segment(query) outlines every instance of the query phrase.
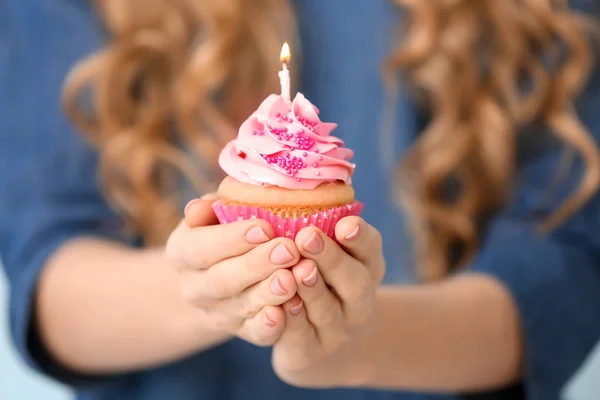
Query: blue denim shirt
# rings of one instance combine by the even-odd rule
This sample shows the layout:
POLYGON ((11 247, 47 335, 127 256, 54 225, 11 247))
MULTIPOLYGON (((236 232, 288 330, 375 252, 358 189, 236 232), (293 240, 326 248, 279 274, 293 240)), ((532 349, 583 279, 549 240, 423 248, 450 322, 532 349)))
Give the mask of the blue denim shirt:
MULTIPOLYGON (((59 365, 40 344, 32 318, 32 303, 39 274, 51 254, 67 240, 80 235, 94 235, 122 241, 120 221, 102 198, 96 181, 97 155, 76 133, 60 111, 59 96, 66 73, 75 62, 104 44, 102 30, 89 3, 82 0, 7 0, 0 3, 0 253, 10 285, 10 320, 13 338, 20 353, 31 366, 74 387, 80 399, 191 399, 316 399, 416 399, 452 397, 365 390, 300 390, 278 381, 270 365, 270 351, 235 340, 173 364, 119 376, 82 376, 59 365)), ((524 385, 530 400, 556 399, 561 387, 577 369, 600 336, 600 237, 598 230, 600 203, 598 196, 550 235, 542 236, 535 231, 537 217, 550 211, 576 183, 582 167, 577 162, 553 203, 540 203, 559 166, 560 147, 541 138, 548 136, 541 127, 533 127, 522 142, 514 194, 506 208, 491 218, 485 228, 482 252, 465 273, 484 273, 499 279, 511 293, 519 312, 525 343, 524 385), (530 213, 539 204, 545 207, 537 213, 530 213)), ((356 153, 354 160, 358 166, 354 180, 358 198, 366 203, 364 217, 384 234, 389 283, 410 279, 410 245, 401 216, 394 204, 390 178, 394 162, 414 140, 423 119, 404 93, 398 98, 393 139, 380 140, 385 97, 379 71, 382 59, 391 49, 394 30, 401 13, 385 0, 304 0, 296 2, 301 34, 303 59, 301 89, 322 111, 323 119, 340 123, 338 133, 356 153)), ((597 140, 600 136, 600 71, 596 72, 577 106, 578 114, 597 140)), ((593 3, 581 0, 577 5, 588 7, 593 3)))

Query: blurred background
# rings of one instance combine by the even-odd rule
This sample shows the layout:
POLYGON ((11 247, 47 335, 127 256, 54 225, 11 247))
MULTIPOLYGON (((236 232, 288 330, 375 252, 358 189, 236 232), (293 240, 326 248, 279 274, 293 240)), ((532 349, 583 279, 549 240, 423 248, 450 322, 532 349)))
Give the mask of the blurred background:
POLYGON ((4 274, 0 274, 0 400, 65 400, 73 398, 67 389, 33 372, 25 366, 15 351, 10 338, 8 326, 8 289, 6 283, 4 274))
MULTIPOLYGON (((69 389, 56 383, 29 369, 18 356, 11 341, 9 330, 8 299, 8 285, 0 267, 0 400, 71 400, 73 396, 69 389)), ((580 372, 569 384, 563 400, 600 400, 600 344, 595 357, 591 356, 580 372)), ((79 19, 82 10, 68 8, 64 15, 73 16, 77 22, 73 25, 77 31, 82 31, 81 26, 85 26, 88 21, 79 19)), ((345 76, 367 76, 366 73, 350 70, 343 75, 332 73, 333 77, 343 84, 345 76)), ((0 0, 0 30, 3 24, 2 17, 8 14, 2 8, 7 0, 0 0)), ((317 34, 313 39, 315 48, 320 49, 321 43, 317 34)), ((387 49, 369 45, 375 54, 379 50, 384 53, 387 49)), ((338 102, 332 103, 341 110, 345 110, 345 103, 338 102)), ((358 32, 355 41, 365 40, 360 30, 356 30, 358 32)), ((368 122, 349 124, 359 126, 371 126, 368 122)), ((389 224, 390 231, 397 231, 397 224, 389 224)), ((369 88, 373 87, 370 81, 365 80, 364 87, 369 88)), ((323 20, 327 20, 329 14, 317 15, 323 20)), ((387 220, 387 215, 382 214, 381 221, 387 220)), ((321 76, 322 72, 315 71, 314 76, 321 76)), ((52 7, 52 2, 47 2, 45 7, 52 7)), ((88 40, 82 32, 82 41, 88 40)), ((321 94, 325 99, 330 97, 325 94, 321 94)), ((0 49, 4 45, 0 40, 0 49)), ((315 54, 322 54, 315 49, 315 54)), ((52 31, 47 25, 48 32, 52 31)), ((322 64, 315 61, 315 65, 322 64)), ((24 0, 21 4, 28 3, 24 0)), ((20 4, 15 0, 14 4, 20 4)), ((388 234, 384 237, 392 237, 388 234)), ((315 6, 319 3, 313 2, 315 6)), ((345 6, 343 2, 338 3, 345 6)))

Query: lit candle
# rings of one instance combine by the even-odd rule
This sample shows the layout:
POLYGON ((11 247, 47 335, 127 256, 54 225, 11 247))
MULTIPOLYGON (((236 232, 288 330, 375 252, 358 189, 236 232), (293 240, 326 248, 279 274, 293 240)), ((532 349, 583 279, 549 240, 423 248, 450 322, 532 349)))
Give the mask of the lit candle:
POLYGON ((290 50, 288 43, 287 42, 283 44, 280 56, 280 60, 282 64, 282 70, 278 73, 280 81, 281 89, 281 95, 286 102, 291 102, 290 83, 290 75, 289 71, 287 67, 287 63, 289 62, 291 57, 290 50))

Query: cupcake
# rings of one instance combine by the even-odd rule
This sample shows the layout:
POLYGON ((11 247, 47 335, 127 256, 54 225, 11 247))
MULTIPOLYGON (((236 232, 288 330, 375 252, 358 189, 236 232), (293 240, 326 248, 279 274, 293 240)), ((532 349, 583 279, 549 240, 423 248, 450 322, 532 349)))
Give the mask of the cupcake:
POLYGON ((355 165, 350 162, 353 152, 345 147, 343 141, 331 134, 338 124, 321 122, 319 118, 319 110, 299 92, 292 102, 286 102, 282 96, 271 94, 241 126, 237 138, 227 144, 220 154, 218 163, 228 176, 221 183, 218 190, 219 200, 212 205, 221 224, 247 219, 260 218, 268 221, 272 224, 276 236, 294 238, 297 232, 306 226, 315 226, 334 239, 335 224, 344 217, 352 215, 357 216, 362 212, 363 204, 355 200, 351 180, 355 165))

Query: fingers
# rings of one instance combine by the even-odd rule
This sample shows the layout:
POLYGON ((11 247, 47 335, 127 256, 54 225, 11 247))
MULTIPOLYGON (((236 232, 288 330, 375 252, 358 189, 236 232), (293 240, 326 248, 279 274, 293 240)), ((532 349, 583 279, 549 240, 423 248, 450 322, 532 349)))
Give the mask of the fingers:
POLYGON ((320 339, 316 329, 308 320, 306 310, 303 305, 303 300, 298 296, 296 296, 283 305, 283 309, 286 317, 285 328, 281 334, 273 349, 272 358, 272 362, 274 370, 278 377, 287 383, 302 386, 308 382, 299 382, 297 372, 305 370, 314 364, 314 359, 321 356, 325 347, 320 343, 320 339))
POLYGON ((232 299, 228 305, 229 309, 237 314, 247 318, 253 317, 265 307, 281 305, 293 297, 297 291, 297 284, 291 271, 287 269, 282 269, 275 272, 268 278, 252 286, 245 290, 238 296, 232 299))
POLYGON ((245 340, 259 346, 271 346, 279 339, 286 324, 286 316, 281 306, 267 306, 252 318, 245 320, 238 335, 245 340))
POLYGON ((218 220, 212 208, 213 202, 219 198, 216 195, 211 193, 204 196, 198 199, 194 199, 187 204, 184 211, 184 219, 188 226, 192 228, 197 227, 217 224, 218 220))
POLYGON ((359 217, 352 216, 344 218, 337 223, 335 229, 336 238, 343 248, 353 257, 371 269, 384 265, 382 246, 382 239, 379 231, 359 217))
POLYGON ((304 356, 306 346, 315 340, 319 340, 314 326, 309 322, 303 300, 297 295, 283 305, 283 310, 285 311, 286 323, 285 321, 286 328, 281 336, 278 346, 286 348, 288 353, 291 357, 296 358, 300 361, 304 356))
POLYGON ((168 255, 177 259, 189 268, 198 269, 206 269, 223 260, 245 254, 259 245, 268 242, 273 236, 273 228, 267 221, 259 219, 240 221, 224 225, 214 225, 195 228, 191 228, 185 223, 181 223, 168 239, 166 251, 168 255))
POLYGON ((315 228, 305 228, 298 233, 295 240, 298 249, 303 257, 314 261, 327 284, 332 287, 341 300, 348 303, 354 302, 360 298, 370 283, 371 278, 368 270, 362 263, 348 254, 338 245, 321 231, 315 228))
POLYGON ((339 300, 328 288, 318 270, 316 263, 312 260, 304 259, 292 268, 293 275, 296 280, 298 294, 304 302, 304 306, 309 320, 319 331, 322 330, 326 333, 327 329, 342 323, 344 318, 342 309, 339 300))
MULTIPOLYGON (((198 290, 210 298, 221 299, 236 296, 251 286, 265 279, 278 270, 290 267, 299 261, 300 255, 293 241, 287 238, 277 238, 261 245, 240 256, 226 259, 206 270, 198 277, 196 283, 198 290)), ((291 286, 285 290, 292 290, 291 286)))

